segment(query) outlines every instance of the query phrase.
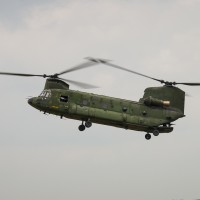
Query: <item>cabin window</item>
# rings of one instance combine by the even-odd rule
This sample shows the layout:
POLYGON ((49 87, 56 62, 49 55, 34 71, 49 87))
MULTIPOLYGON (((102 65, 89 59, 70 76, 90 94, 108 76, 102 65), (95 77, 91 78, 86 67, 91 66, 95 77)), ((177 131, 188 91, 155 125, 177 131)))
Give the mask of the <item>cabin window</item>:
POLYGON ((97 106, 99 102, 94 100, 92 103, 94 106, 97 106))
POLYGON ((96 107, 99 105, 99 98, 95 97, 92 97, 91 100, 92 105, 96 107))
POLYGON ((69 97, 67 96, 61 95, 60 97, 60 101, 63 102, 67 103, 69 99, 69 97))
POLYGON ((87 106, 88 104, 88 100, 87 99, 83 99, 82 104, 83 106, 87 106))
POLYGON ((123 109, 122 107, 123 112, 127 112, 128 108, 124 106, 123 109))
POLYGON ((106 102, 102 102, 101 105, 102 108, 104 109, 108 109, 109 106, 106 102))

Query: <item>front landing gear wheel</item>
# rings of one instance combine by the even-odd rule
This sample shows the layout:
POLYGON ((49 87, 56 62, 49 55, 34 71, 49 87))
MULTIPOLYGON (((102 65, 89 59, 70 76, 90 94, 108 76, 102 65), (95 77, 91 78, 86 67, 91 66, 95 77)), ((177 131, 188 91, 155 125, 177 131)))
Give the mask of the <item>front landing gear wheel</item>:
POLYGON ((148 132, 145 136, 146 139, 149 140, 151 139, 151 136, 148 132))
POLYGON ((85 126, 82 124, 78 127, 79 131, 84 131, 85 130, 85 126))

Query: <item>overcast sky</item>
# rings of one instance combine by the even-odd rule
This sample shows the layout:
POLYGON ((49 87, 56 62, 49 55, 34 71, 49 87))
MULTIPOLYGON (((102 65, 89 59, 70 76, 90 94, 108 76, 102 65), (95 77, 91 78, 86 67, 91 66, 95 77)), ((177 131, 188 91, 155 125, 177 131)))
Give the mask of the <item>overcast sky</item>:
MULTIPOLYGON (((1 96, 0 117, 1 124, 0 139, 0 200, 67 200, 130 200, 134 199, 141 200, 192 200, 200 198, 200 149, 199 116, 200 88, 181 86, 189 95, 186 99, 185 118, 176 121, 173 133, 169 134, 162 134, 158 137, 154 137, 149 141, 145 140, 144 133, 93 124, 91 128, 81 134, 78 130, 79 121, 64 119, 50 115, 44 115, 27 104, 27 97, 40 95, 46 80, 38 78, 27 78, 0 76, 0 83, 1 96)), ((145 74, 170 81, 189 81, 200 82, 200 0, 194 0, 140 1, 120 0, 94 1, 84 0, 80 1, 44 0, 0 0, 0 71, 44 74, 57 73, 82 62, 84 57, 91 56, 111 59, 114 63, 145 74)), ((88 90, 89 92, 113 96, 137 101, 142 97, 144 89, 151 86, 159 86, 160 83, 100 65, 99 66, 68 74, 62 77, 98 85, 100 89, 88 90)), ((72 89, 81 90, 71 84, 72 89)))

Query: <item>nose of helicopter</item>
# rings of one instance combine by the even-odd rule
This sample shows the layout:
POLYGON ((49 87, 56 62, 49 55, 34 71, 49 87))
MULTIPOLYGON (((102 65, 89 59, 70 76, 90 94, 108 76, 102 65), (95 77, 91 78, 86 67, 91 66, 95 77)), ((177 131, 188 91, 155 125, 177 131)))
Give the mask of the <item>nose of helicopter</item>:
POLYGON ((28 99, 28 104, 32 106, 34 105, 34 103, 35 97, 28 99))
POLYGON ((31 105, 33 100, 32 99, 31 97, 29 100, 28 98, 28 104, 31 105))
POLYGON ((39 110, 43 110, 43 106, 41 104, 41 99, 37 97, 33 97, 29 99, 28 100, 28 104, 33 107, 39 110))

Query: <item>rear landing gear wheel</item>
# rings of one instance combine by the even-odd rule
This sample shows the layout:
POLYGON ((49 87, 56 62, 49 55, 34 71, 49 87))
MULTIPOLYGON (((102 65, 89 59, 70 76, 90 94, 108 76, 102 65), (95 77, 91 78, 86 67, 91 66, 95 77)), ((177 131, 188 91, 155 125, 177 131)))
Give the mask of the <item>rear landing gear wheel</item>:
POLYGON ((156 136, 160 135, 159 134, 159 131, 157 129, 153 131, 153 135, 156 136))
POLYGON ((146 141, 147 140, 150 140, 151 138, 151 136, 148 132, 145 136, 146 141))
POLYGON ((85 126, 82 124, 78 127, 79 131, 84 131, 85 130, 85 126))

